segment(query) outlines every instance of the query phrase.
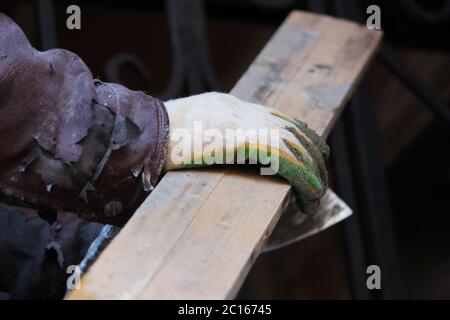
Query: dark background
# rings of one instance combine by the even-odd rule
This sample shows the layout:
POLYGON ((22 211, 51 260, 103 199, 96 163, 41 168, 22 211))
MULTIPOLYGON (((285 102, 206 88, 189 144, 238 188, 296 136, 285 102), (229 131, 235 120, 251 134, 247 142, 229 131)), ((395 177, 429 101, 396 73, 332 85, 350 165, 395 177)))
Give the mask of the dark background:
MULTIPOLYGON (((386 258, 391 269, 396 269, 391 278, 382 276, 382 288, 395 294, 358 293, 353 282, 359 277, 367 277, 362 271, 350 268, 354 248, 348 236, 348 228, 340 224, 298 243, 259 257, 240 293, 239 298, 296 298, 305 299, 393 298, 450 299, 450 207, 448 199, 450 195, 450 142, 449 125, 430 112, 430 106, 419 100, 377 57, 367 71, 367 85, 370 92, 370 103, 361 106, 374 109, 370 119, 375 125, 370 147, 380 160, 376 164, 384 170, 386 184, 382 191, 387 195, 389 210, 372 210, 379 219, 378 237, 384 237, 383 229, 392 230, 393 237, 380 247, 393 252, 395 258, 386 258)), ((86 1, 72 2, 56 1, 54 8, 57 46, 77 53, 100 79, 110 80, 107 71, 115 57, 125 54, 142 66, 137 68, 129 63, 118 69, 118 81, 133 89, 145 90, 157 96, 162 94, 170 79, 175 57, 172 53, 166 3, 162 1, 129 1, 86 1), (66 6, 75 2, 82 8, 82 30, 67 30, 66 25, 66 6)), ((205 4, 206 19, 205 28, 212 66, 211 70, 217 77, 218 87, 205 85, 206 90, 217 89, 229 91, 286 16, 291 9, 313 10, 335 15, 346 15, 339 8, 340 1, 251 0, 243 1, 207 0, 205 4)), ((408 68, 414 78, 432 93, 441 104, 447 105, 450 98, 450 65, 449 44, 450 16, 449 1, 346 1, 364 20, 367 16, 364 9, 370 4, 378 4, 381 9, 381 25, 385 35, 385 41, 398 61, 408 68)), ((18 22, 35 47, 42 47, 42 36, 38 16, 35 1, 10 1, 0 0, 0 10, 18 22)), ((348 155, 354 158, 357 148, 350 136, 360 134, 347 123, 346 128, 348 155)), ((363 234, 368 229, 364 206, 360 205, 355 213, 362 221, 358 233, 363 234)), ((186 84, 177 94, 184 95, 194 91, 186 84)), ((370 252, 372 243, 366 239, 363 250, 370 252)), ((375 263, 369 255, 365 265, 375 263)), ((361 183, 371 183, 363 174, 361 183)), ((331 165, 331 171, 340 170, 339 166, 331 165)))

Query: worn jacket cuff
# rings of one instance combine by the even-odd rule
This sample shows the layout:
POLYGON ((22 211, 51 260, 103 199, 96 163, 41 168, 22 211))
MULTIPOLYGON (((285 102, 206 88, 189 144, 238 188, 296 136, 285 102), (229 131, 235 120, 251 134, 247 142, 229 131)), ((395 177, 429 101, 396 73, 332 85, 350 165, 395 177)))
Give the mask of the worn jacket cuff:
POLYGON ((3 201, 45 209, 52 209, 76 212, 91 220, 119 225, 126 221, 159 179, 164 161, 169 131, 169 120, 163 103, 141 91, 132 91, 120 85, 105 83, 94 79, 89 69, 77 55, 66 50, 58 49, 40 52, 32 47, 20 28, 8 17, 0 13, 0 195, 3 201))

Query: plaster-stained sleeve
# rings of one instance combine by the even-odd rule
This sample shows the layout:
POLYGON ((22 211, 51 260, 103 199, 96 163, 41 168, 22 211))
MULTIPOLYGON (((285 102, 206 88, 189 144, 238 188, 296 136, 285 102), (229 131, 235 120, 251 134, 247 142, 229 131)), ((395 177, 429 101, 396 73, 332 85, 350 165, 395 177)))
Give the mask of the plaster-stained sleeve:
POLYGON ((169 129, 168 115, 162 102, 140 91, 133 91, 119 85, 106 83, 94 80, 89 69, 77 55, 65 50, 57 49, 41 52, 32 47, 20 28, 8 17, 0 13, 0 194, 3 200, 43 208, 50 208, 76 212, 89 219, 106 223, 121 224, 127 220, 158 180, 164 159, 169 129))

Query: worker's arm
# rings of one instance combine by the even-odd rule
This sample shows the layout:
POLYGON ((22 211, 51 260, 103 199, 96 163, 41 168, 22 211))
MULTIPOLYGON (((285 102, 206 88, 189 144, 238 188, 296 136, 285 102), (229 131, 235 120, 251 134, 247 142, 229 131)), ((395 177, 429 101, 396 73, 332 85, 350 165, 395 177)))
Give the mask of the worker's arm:
POLYGON ((52 208, 80 213, 87 218, 107 223, 121 224, 125 222, 159 178, 164 160, 168 136, 168 119, 165 107, 160 101, 142 92, 132 91, 122 86, 94 80, 89 69, 77 55, 65 50, 57 49, 41 52, 32 47, 20 28, 8 17, 0 13, 0 186, 2 198, 42 208, 52 208))
POLYGON ((34 49, 18 26, 5 15, 0 15, 0 190, 4 198, 38 207, 60 209, 79 213, 88 219, 120 225, 125 222, 157 182, 162 171, 221 163, 236 163, 240 154, 247 160, 265 164, 268 156, 272 171, 287 179, 296 189, 300 203, 306 211, 312 212, 328 186, 324 163, 328 150, 324 142, 301 122, 259 105, 246 103, 229 95, 212 93, 174 100, 164 103, 142 92, 129 90, 123 86, 95 81, 88 68, 79 57, 69 51, 58 49, 41 52, 34 49), (210 137, 213 131, 226 134, 225 129, 244 130, 232 141, 210 137), (199 122, 209 132, 210 138, 196 136, 196 126, 199 122), (247 130, 256 130, 256 138, 247 130), (261 135, 262 130, 270 130, 261 135))

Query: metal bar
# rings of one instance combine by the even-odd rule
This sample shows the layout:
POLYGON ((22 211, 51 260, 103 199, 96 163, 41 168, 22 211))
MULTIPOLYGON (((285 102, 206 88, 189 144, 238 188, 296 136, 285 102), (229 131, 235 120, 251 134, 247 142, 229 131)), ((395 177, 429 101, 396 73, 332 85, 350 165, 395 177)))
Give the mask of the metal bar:
POLYGON ((446 127, 450 128, 450 111, 449 107, 439 102, 435 96, 428 88, 418 81, 414 75, 400 62, 396 59, 386 46, 382 46, 378 56, 385 66, 418 98, 421 102, 425 104, 438 119, 443 122, 446 127))
POLYGON ((368 260, 368 265, 373 264, 380 266, 382 274, 383 284, 381 291, 374 291, 374 296, 383 299, 396 299, 404 297, 396 241, 394 234, 390 204, 389 198, 386 189, 383 164, 381 156, 381 149, 377 140, 377 136, 372 105, 367 81, 363 80, 351 100, 348 110, 344 116, 349 130, 348 135, 349 145, 353 146, 351 153, 355 175, 356 192, 360 210, 361 224, 366 245, 366 253, 368 260))
POLYGON ((331 164, 333 172, 334 187, 342 198, 353 210, 354 214, 342 222, 342 231, 344 240, 346 261, 351 292, 354 299, 370 299, 371 295, 366 286, 366 276, 365 271, 367 267, 367 261, 361 227, 360 211, 356 200, 354 180, 351 166, 351 162, 345 130, 344 118, 340 118, 335 125, 329 138, 331 147, 333 151, 331 154, 331 164))
POLYGON ((54 5, 54 0, 36 0, 38 27, 40 39, 40 44, 41 50, 48 50, 57 47, 57 39, 55 22, 54 5))
POLYGON ((186 84, 189 95, 204 92, 209 90, 218 91, 220 87, 211 62, 207 38, 207 29, 204 8, 204 4, 202 0, 166 0, 167 15, 170 33, 172 52, 173 66, 169 83, 162 95, 163 100, 178 96, 182 91, 186 84))
MULTIPOLYGON (((387 193, 380 147, 377 137, 373 105, 367 80, 362 80, 350 101, 348 109, 343 116, 347 134, 346 138, 347 144, 353 146, 348 152, 352 165, 354 180, 354 192, 358 203, 353 215, 359 217, 358 224, 348 225, 344 230, 347 247, 351 250, 354 244, 348 242, 353 240, 358 229, 363 238, 367 265, 375 264, 381 267, 383 282, 382 289, 371 292, 373 298, 389 299, 396 298, 402 298, 404 294, 401 278, 397 247, 393 229, 389 198, 387 193)), ((345 2, 341 0, 334 0, 334 13, 339 17, 356 21, 362 22, 361 12, 364 12, 358 3, 345 2)), ((353 279, 358 278, 354 274, 353 279)))

